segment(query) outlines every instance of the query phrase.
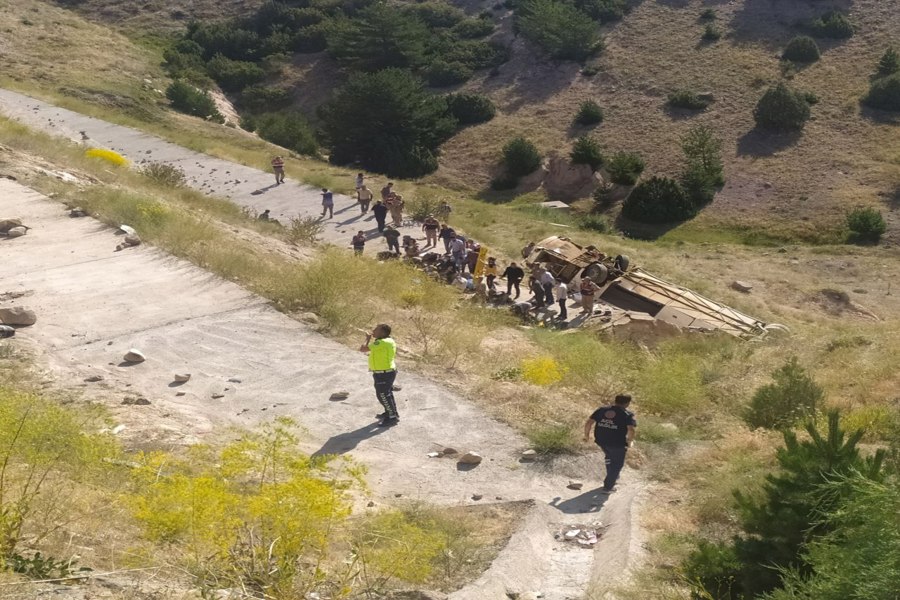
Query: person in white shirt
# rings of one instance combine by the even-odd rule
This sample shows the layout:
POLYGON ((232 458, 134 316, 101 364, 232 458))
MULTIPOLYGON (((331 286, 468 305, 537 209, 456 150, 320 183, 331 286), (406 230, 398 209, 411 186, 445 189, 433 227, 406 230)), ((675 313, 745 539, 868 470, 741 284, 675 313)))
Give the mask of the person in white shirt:
POLYGON ((553 292, 556 282, 555 278, 549 270, 545 268, 541 268, 541 273, 539 277, 539 281, 542 287, 544 294, 543 304, 548 306, 554 304, 554 297, 553 292))
POLYGON ((561 321, 567 320, 567 315, 568 287, 563 281, 559 281, 555 289, 557 301, 560 309, 558 317, 561 321))

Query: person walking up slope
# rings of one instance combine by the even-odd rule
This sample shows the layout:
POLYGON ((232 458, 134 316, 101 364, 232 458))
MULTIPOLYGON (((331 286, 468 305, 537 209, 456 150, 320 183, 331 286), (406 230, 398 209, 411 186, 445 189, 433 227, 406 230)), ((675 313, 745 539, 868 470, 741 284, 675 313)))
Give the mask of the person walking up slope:
POLYGON ((633 445, 637 424, 633 412, 627 409, 632 399, 630 395, 622 394, 615 396, 615 404, 598 408, 586 421, 584 427, 584 441, 588 441, 591 429, 593 428, 595 442, 603 451, 605 457, 606 475, 603 485, 602 492, 607 494, 613 492, 620 473, 624 465, 627 449, 633 445))
POLYGON ((393 385, 396 378, 396 366, 395 362, 396 350, 396 343, 391 337, 391 327, 387 324, 379 324, 367 335, 365 343, 358 349, 362 352, 368 353, 368 366, 373 375, 374 385, 376 396, 384 411, 376 417, 381 419, 379 426, 384 427, 394 426, 399 423, 399 417, 393 392, 393 385))

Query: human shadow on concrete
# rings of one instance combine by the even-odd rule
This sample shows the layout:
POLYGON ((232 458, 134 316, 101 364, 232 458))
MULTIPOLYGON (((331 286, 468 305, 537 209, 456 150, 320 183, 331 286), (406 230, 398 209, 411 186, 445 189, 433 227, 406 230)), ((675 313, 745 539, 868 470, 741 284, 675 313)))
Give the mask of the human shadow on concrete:
POLYGON ((757 127, 744 134, 738 141, 737 156, 746 156, 761 157, 770 156, 795 144, 803 136, 800 131, 783 132, 771 131, 757 127))
POLYGON ((379 427, 377 422, 373 422, 357 429, 353 431, 338 434, 328 439, 320 449, 311 454, 312 457, 341 454, 354 450, 360 442, 369 439, 387 431, 387 428, 379 427))
POLYGON ((598 513, 611 495, 602 493, 602 487, 587 491, 567 500, 562 500, 559 496, 549 502, 550 506, 557 509, 566 514, 577 514, 598 513))
POLYGON ((255 195, 254 196, 263 194, 272 189, 276 187, 280 184, 271 184, 271 185, 261 188, 259 188, 251 192, 251 195, 255 195))

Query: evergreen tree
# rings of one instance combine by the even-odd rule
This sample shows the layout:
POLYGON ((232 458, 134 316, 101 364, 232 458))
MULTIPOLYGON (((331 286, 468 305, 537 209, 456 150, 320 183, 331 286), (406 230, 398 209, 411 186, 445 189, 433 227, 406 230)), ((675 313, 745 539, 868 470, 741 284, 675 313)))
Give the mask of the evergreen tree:
POLYGON ((586 14, 571 4, 558 0, 524 0, 517 8, 516 27, 524 36, 544 49, 549 54, 556 59, 582 61, 601 49, 601 44, 597 24, 586 14))
POLYGON ((418 177, 437 169, 436 148, 456 130, 457 122, 448 112, 445 98, 427 93, 421 80, 406 70, 392 68, 373 73, 359 73, 352 76, 320 110, 324 133, 331 150, 331 161, 337 164, 345 164, 358 161, 369 170, 399 177, 418 177))
POLYGON ((754 111, 754 116, 757 126, 767 129, 786 131, 802 129, 810 116, 810 107, 805 97, 791 89, 782 82, 776 86, 768 89, 761 98, 754 111))
POLYGON ((354 19, 332 28, 328 36, 328 52, 341 63, 358 71, 374 71, 391 67, 404 68, 415 68, 425 63, 426 44, 430 36, 428 28, 419 18, 408 12, 399 10, 389 5, 380 3, 361 10, 354 19))
POLYGON ((878 75, 883 76, 891 75, 900 71, 900 56, 893 47, 887 49, 880 59, 878 64, 877 71, 878 75))

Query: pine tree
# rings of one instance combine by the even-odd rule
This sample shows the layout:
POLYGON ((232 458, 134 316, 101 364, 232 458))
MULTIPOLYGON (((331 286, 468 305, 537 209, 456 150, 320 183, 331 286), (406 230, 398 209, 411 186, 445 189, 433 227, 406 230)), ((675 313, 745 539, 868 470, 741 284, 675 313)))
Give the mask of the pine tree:
POLYGON ((783 83, 779 83, 778 85, 767 90, 758 103, 754 111, 754 116, 757 126, 767 129, 786 131, 802 129, 810 116, 810 107, 805 97, 791 89, 783 83))
POLYGON ((900 56, 895 49, 892 47, 887 49, 880 59, 878 64, 877 71, 878 75, 883 76, 887 76, 895 73, 900 72, 900 56))
POLYGON ((415 68, 425 63, 426 44, 430 36, 427 26, 415 16, 386 4, 375 4, 363 10, 351 21, 345 21, 333 27, 328 37, 328 51, 335 59, 357 71, 375 71, 391 67, 404 68, 415 68))

